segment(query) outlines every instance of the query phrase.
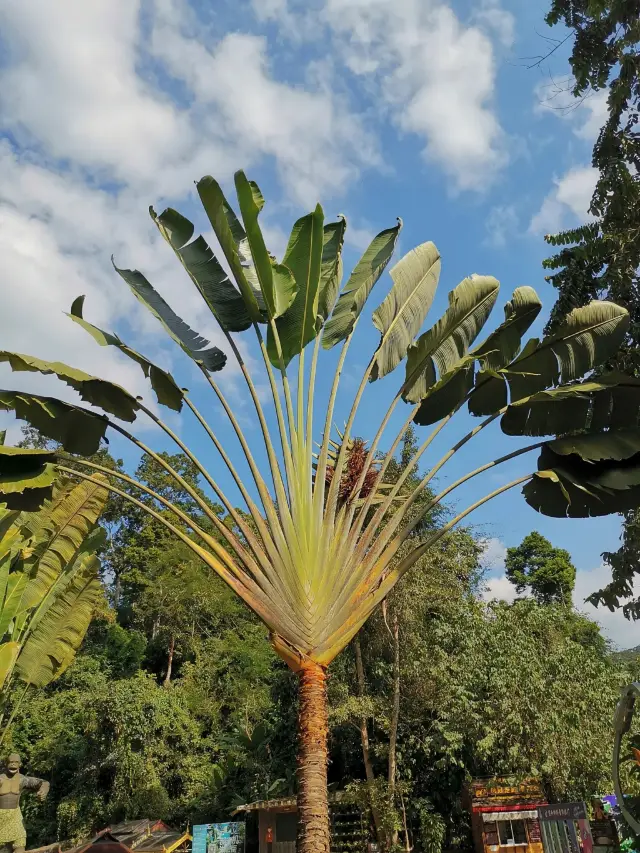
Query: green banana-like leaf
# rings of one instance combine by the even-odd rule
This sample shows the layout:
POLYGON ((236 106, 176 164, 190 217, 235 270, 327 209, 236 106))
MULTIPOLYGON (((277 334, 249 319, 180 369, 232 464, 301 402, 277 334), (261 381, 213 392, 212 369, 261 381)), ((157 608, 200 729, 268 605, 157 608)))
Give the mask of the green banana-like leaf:
MULTIPOLYGON (((90 456, 97 452, 101 441, 105 436, 108 420, 103 416, 53 398, 22 392, 0 390, 0 410, 14 411, 17 418, 26 421, 44 436, 59 442, 66 451, 84 456, 90 456)), ((3 489, 0 485, 0 496, 3 489)))
POLYGON ((595 367, 604 363, 617 352, 629 327, 629 315, 627 310, 613 303, 594 300, 585 306, 574 309, 556 332, 540 341, 534 338, 528 341, 519 356, 504 369, 496 371, 496 375, 486 374, 482 388, 471 397, 470 411, 476 415, 491 415, 506 405, 509 399, 512 403, 543 390, 579 379, 595 367))
POLYGON ((542 303, 534 289, 528 286, 522 286, 515 289, 511 298, 504 307, 505 319, 501 325, 487 337, 485 341, 471 351, 482 364, 483 369, 496 371, 503 368, 513 360, 520 350, 522 338, 538 316, 542 307, 542 303))
POLYGON ((116 335, 105 331, 90 323, 83 318, 84 295, 76 298, 72 304, 69 317, 89 333, 100 346, 114 346, 140 366, 145 376, 150 382, 159 403, 177 411, 181 411, 184 392, 177 384, 171 374, 154 364, 148 359, 128 346, 116 335))
POLYGON ((153 287, 143 274, 136 270, 119 269, 112 260, 114 268, 128 285, 136 297, 159 321, 170 336, 182 349, 185 353, 197 363, 203 365, 208 371, 215 372, 221 370, 226 363, 226 355, 216 346, 206 349, 210 342, 193 330, 175 313, 164 299, 153 287))
MULTIPOLYGON (((7 577, 5 592, 0 611, 0 639, 3 639, 7 633, 11 624, 21 610, 21 604, 23 595, 28 582, 28 575, 23 571, 12 571, 7 577)), ((9 564, 8 558, 4 561, 6 570, 9 564)))
POLYGON ((380 332, 382 337, 370 376, 371 382, 393 371, 404 358, 409 347, 420 330, 433 301, 438 284, 441 265, 439 252, 432 242, 425 242, 408 253, 390 270, 393 286, 386 298, 373 314, 373 323, 380 332))
POLYGON ((192 241, 194 227, 191 222, 175 210, 168 208, 158 216, 150 206, 150 215, 164 238, 172 247, 209 308, 220 323, 223 329, 229 332, 240 332, 250 328, 252 321, 242 297, 202 236, 192 241))
POLYGON ((418 425, 431 425, 453 412, 468 396, 475 385, 475 390, 468 403, 472 409, 474 397, 484 390, 484 377, 509 363, 518 353, 522 336, 537 317, 541 307, 541 302, 533 289, 527 286, 516 288, 511 299, 505 306, 505 320, 485 341, 470 351, 469 355, 461 359, 430 388, 414 420, 418 425), (476 374, 476 362, 480 362, 487 372, 483 370, 476 374))
POLYGON ((636 507, 640 501, 640 432, 636 429, 572 436, 549 442, 543 446, 538 462, 538 471, 522 490, 528 503, 541 513, 555 517, 574 517, 578 518, 607 515, 636 507))
MULTIPOLYGON (((315 211, 299 219, 294 225, 282 263, 293 273, 297 289, 294 300, 288 310, 275 321, 285 367, 294 356, 302 352, 305 346, 316 337, 319 293, 324 240, 322 208, 317 204, 315 211)), ((267 348, 272 363, 279 367, 279 359, 272 329, 268 327, 267 348)))
POLYGON ((327 223, 323 230, 323 246, 318 304, 318 315, 317 322, 319 331, 331 313, 335 304, 341 284, 343 272, 342 251, 347 223, 345 216, 341 216, 337 222, 327 223))
MULTIPOLYGON (((40 602, 69 564, 75 559, 104 509, 108 494, 106 490, 95 483, 84 481, 76 485, 69 483, 59 489, 41 511, 26 519, 23 525, 23 534, 30 534, 32 554, 24 564, 29 580, 22 599, 21 609, 26 610, 40 602)), ((96 479, 103 479, 99 474, 96 479)))
POLYGON ((22 681, 36 687, 43 687, 61 675, 72 662, 88 628, 101 594, 101 586, 97 576, 99 563, 95 555, 85 555, 82 559, 82 569, 74 574, 72 580, 54 599, 33 630, 29 634, 15 663, 15 672, 22 681))
POLYGON ((464 400, 473 388, 475 372, 475 356, 467 355, 458 361, 453 368, 430 387, 414 418, 415 423, 422 426, 434 424, 453 413, 464 400))
POLYGON ((498 281, 494 277, 473 275, 461 282, 449 295, 449 307, 440 320, 409 347, 403 395, 405 401, 416 403, 422 401, 440 377, 444 377, 460 366, 461 360, 465 358, 471 345, 486 322, 497 298, 499 287, 498 281))
POLYGON ((589 381, 539 392, 510 405, 501 420, 502 431, 509 435, 561 435, 572 432, 634 427, 640 425, 640 379, 617 373, 608 373, 589 381))
MULTIPOLYGON (((296 296, 298 285, 292 271, 283 263, 276 263, 267 250, 258 220, 258 216, 264 205, 264 199, 256 184, 248 180, 243 171, 235 173, 235 183, 238 200, 248 241, 268 315, 272 320, 282 316, 291 306, 296 296)), ((305 259, 299 258, 301 263, 305 259)))
POLYGON ((21 646, 15 642, 8 642, 0 645, 0 691, 14 667, 21 646))
POLYGON ((30 510, 37 509, 45 499, 51 495, 56 475, 53 461, 55 457, 53 452, 0 446, 0 500, 10 510, 30 510))
POLYGON ((76 390, 84 401, 96 406, 124 421, 133 422, 139 409, 139 404, 133 395, 117 384, 98 378, 60 362, 50 362, 28 355, 6 351, 0 351, 0 362, 8 363, 13 371, 39 372, 44 375, 55 375, 69 386, 76 390))
MULTIPOLYGON (((13 557, 13 548, 5 548, 4 544, 0 539, 0 607, 4 604, 6 594, 10 568, 13 557)), ((17 515, 17 513, 6 512, 6 516, 17 515)), ((2 638, 2 634, 0 634, 0 639, 2 638)))
POLYGON ((393 228, 382 231, 374 238, 352 272, 333 309, 331 316, 325 325, 322 340, 322 345, 326 350, 331 348, 346 338, 351 332, 374 286, 381 276, 392 256, 403 222, 398 218, 398 224, 393 228))
POLYGON ((253 322, 264 322, 262 307, 257 295, 258 283, 254 268, 248 256, 248 244, 244 230, 227 201, 218 183, 210 176, 205 176, 196 184, 201 201, 240 291, 244 300, 245 306, 253 322))

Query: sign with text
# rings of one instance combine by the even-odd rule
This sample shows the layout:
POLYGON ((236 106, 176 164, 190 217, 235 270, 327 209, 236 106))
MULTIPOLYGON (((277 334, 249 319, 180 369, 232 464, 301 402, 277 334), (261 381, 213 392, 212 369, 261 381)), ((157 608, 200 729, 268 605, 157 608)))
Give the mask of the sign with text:
POLYGON ((244 853, 245 847, 246 826, 244 822, 230 822, 224 823, 197 825, 193 827, 192 853, 244 853))
POLYGON ((538 807, 538 816, 540 821, 561 821, 568 820, 575 821, 587 819, 586 807, 583 801, 582 802, 572 803, 549 805, 538 807))
POLYGON ((501 778, 474 780, 469 787, 472 802, 476 804, 497 802, 507 804, 512 803, 514 804, 545 801, 544 792, 539 782, 534 779, 518 781, 501 778))

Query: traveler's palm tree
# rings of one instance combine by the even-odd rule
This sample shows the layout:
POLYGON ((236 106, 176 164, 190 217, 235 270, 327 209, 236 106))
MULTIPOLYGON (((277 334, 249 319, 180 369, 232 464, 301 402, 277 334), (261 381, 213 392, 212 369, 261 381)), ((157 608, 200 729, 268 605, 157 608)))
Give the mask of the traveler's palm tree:
POLYGON ((347 644, 396 583, 437 540, 475 508, 497 495, 522 484, 526 502, 548 515, 578 517, 618 512, 640 502, 640 381, 615 374, 586 376, 616 352, 630 323, 626 310, 606 301, 573 310, 555 335, 520 343, 542 307, 533 288, 519 286, 506 306, 504 322, 479 345, 475 343, 496 301, 500 284, 490 276, 466 277, 450 294, 447 312, 426 332, 419 334, 435 295, 440 271, 439 252, 429 241, 412 250, 391 268, 391 288, 372 314, 381 340, 365 368, 341 433, 332 433, 338 389, 348 350, 366 303, 391 258, 402 223, 378 234, 341 288, 345 219, 325 224, 321 206, 295 222, 282 262, 267 251, 259 222, 264 200, 257 186, 240 171, 235 179, 240 215, 238 219, 215 180, 205 176, 196 187, 227 264, 229 275, 189 221, 173 209, 150 215, 221 328, 227 352, 212 346, 174 312, 140 271, 115 269, 200 371, 231 424, 252 479, 243 482, 228 447, 172 376, 114 335, 85 320, 82 297, 74 302, 69 316, 103 346, 114 346, 141 366, 160 404, 177 412, 186 407, 211 440, 216 470, 221 459, 243 498, 248 515, 237 511, 212 473, 209 460, 201 460, 143 402, 119 386, 60 363, 3 351, 0 357, 15 369, 55 374, 106 415, 48 397, 14 391, 0 391, 0 404, 62 444, 60 451, 0 451, 1 488, 10 506, 40 501, 57 471, 91 481, 98 471, 110 479, 110 490, 136 503, 179 537, 247 603, 268 627, 273 648, 299 676, 299 853, 328 852, 326 667, 347 644), (76 457, 92 454, 109 428, 151 456, 194 499, 219 533, 215 539, 180 509, 132 478, 76 457), (425 538, 411 537, 422 516, 462 483, 507 460, 538 448, 541 454, 528 474, 499 486, 425 538), (426 503, 417 501, 449 458, 499 417, 504 434, 536 437, 535 442, 473 469, 426 503), (109 416, 132 423, 141 411, 151 418, 194 463, 235 524, 227 526, 164 459, 109 416), (396 394, 352 465, 354 420, 366 388, 404 363, 396 394), (215 377, 230 356, 236 359, 252 400, 268 465, 253 453, 241 422, 215 377), (426 448, 455 413, 464 409, 484 419, 449 451, 410 492, 404 486, 426 448), (379 486, 410 422, 433 427, 391 489, 379 486), (270 418, 234 335, 253 328, 275 408, 270 418), (323 351, 340 346, 328 399, 316 400, 316 380, 323 351), (404 423, 383 456, 378 449, 394 412, 406 403, 404 423), (325 426, 314 444, 314 414, 320 412, 325 426), (122 491, 117 481, 138 487, 142 501, 122 491))

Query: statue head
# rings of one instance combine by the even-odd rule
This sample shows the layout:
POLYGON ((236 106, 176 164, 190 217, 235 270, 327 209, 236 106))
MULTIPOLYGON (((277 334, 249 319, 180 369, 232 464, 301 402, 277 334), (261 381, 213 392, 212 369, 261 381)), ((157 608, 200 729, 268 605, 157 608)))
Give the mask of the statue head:
POLYGON ((8 756, 6 763, 6 771, 9 776, 13 776, 20 771, 21 764, 21 760, 20 755, 16 753, 13 753, 8 756))

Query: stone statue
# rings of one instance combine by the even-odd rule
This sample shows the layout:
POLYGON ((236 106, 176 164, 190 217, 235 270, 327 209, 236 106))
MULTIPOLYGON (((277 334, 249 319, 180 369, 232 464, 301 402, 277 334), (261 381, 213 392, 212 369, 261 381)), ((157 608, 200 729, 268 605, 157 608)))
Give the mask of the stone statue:
POLYGON ((8 757, 4 772, 0 773, 0 853, 7 851, 14 853, 24 853, 26 846, 26 833, 20 808, 20 798, 23 791, 36 791, 41 800, 45 798, 49 790, 49 782, 35 777, 25 776, 20 773, 21 759, 18 754, 13 753, 8 757))

